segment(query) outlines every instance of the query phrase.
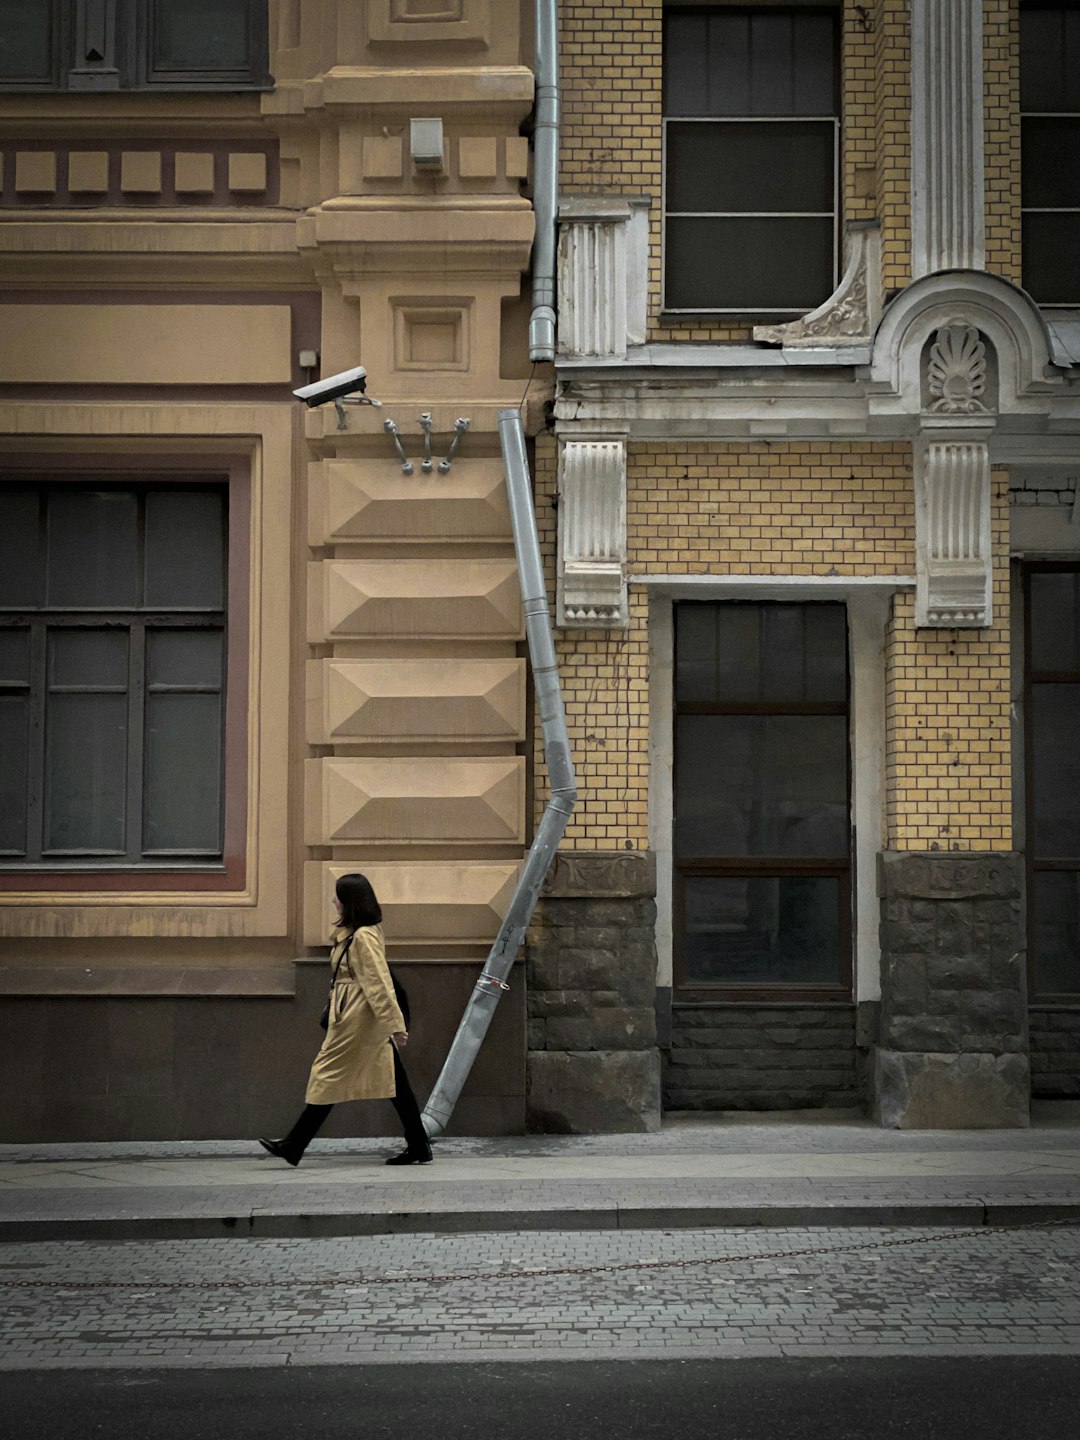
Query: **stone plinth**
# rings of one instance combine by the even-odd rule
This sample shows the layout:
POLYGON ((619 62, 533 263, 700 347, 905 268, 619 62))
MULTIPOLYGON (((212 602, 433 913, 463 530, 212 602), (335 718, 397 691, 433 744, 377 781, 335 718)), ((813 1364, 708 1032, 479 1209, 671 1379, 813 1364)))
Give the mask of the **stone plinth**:
POLYGON ((881 1124, 893 1128, 992 1128, 1027 1126, 1030 1091, 1021 856, 1013 854, 887 853, 879 857, 879 889, 882 907, 882 993, 879 1036, 873 1067, 875 1113, 881 1124))
POLYGON ((614 1133, 656 1130, 660 1123, 660 1068, 655 1025, 655 864, 653 855, 637 852, 561 852, 556 858, 527 939, 528 1018, 527 1123, 532 1130, 565 1133, 614 1133))

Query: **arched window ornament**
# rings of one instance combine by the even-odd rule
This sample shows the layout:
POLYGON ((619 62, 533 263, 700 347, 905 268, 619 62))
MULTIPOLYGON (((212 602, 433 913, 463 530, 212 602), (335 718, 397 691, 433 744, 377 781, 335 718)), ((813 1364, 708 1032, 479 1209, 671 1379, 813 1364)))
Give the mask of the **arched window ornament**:
POLYGON ((987 348, 978 330, 974 326, 947 325, 938 329, 930 346, 926 365, 925 390, 929 400, 927 407, 930 413, 948 415, 986 414, 988 408, 983 399, 987 386, 987 348))

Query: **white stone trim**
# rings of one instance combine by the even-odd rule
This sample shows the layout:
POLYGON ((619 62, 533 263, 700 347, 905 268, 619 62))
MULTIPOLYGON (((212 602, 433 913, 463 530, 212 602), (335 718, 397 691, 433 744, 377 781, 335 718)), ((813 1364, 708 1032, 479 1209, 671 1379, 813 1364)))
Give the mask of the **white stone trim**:
POLYGON ((571 439, 559 444, 558 498, 557 625, 582 628, 621 627, 627 624, 626 591, 624 572, 626 553, 626 493, 627 459, 626 442, 623 438, 571 439))
POLYGON ((671 987, 673 982, 673 710, 674 662, 673 598, 670 594, 650 594, 648 612, 649 638, 649 779, 648 797, 649 843, 656 856, 656 916, 657 988, 671 987))
POLYGON ((627 350, 628 326, 628 276, 627 233, 632 214, 629 202, 617 198, 585 197, 563 202, 561 207, 558 258, 558 346, 561 355, 624 358, 627 350))
POLYGON ((845 238, 847 262, 844 274, 835 292, 818 308, 788 324, 755 326, 752 333, 755 341, 782 345, 786 349, 819 349, 826 344, 842 352, 868 345, 880 319, 882 300, 880 265, 880 232, 877 225, 860 224, 848 228, 845 238))
POLYGON ((1062 373, 1051 366, 1049 337, 1042 317, 1024 293, 1000 278, 980 272, 930 276, 912 284, 886 309, 874 341, 869 400, 870 416, 917 415, 922 408, 922 353, 927 341, 943 327, 974 328, 995 347, 998 373, 997 409, 1002 413, 1046 414, 1058 396, 1065 397, 1062 373))
POLYGON ((912 264, 913 279, 947 269, 982 269, 985 262, 982 0, 911 0, 912 264))
POLYGON ((992 574, 990 460, 985 436, 958 435, 940 439, 933 433, 921 435, 914 448, 916 499, 916 625, 920 627, 983 628, 992 624, 992 574))

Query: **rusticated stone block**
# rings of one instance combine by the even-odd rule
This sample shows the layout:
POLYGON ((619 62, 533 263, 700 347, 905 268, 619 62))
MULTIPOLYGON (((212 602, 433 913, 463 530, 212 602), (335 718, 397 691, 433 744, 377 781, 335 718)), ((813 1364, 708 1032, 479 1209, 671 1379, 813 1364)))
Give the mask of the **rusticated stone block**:
MULTIPOLYGON (((881 894, 882 986, 879 1040, 886 1051, 918 1055, 967 1053, 984 1056, 1017 1056, 1027 1050, 1026 991, 1021 857, 996 854, 888 854, 878 857, 881 894)), ((952 1083, 967 1072, 961 1069, 952 1071, 952 1083)))
POLYGON ((314 745, 373 741, 418 742, 476 740, 514 741, 525 737, 525 669, 523 659, 460 658, 452 660, 428 659, 396 660, 313 660, 307 666, 307 740, 314 745))
POLYGON ((580 1016, 588 1014, 592 1008, 590 992, 580 990, 574 991, 555 990, 551 991, 538 991, 530 989, 528 997, 528 1013, 530 1017, 545 1019, 580 1016))
MULTIPOLYGON (((656 1049, 656 996, 655 911, 651 857, 618 853, 594 864, 590 855, 575 869, 566 867, 544 894, 529 930, 526 950, 529 1016, 543 1023, 543 1056, 563 1058, 649 1056, 650 1066, 632 1073, 639 1078, 655 1075, 657 1084, 647 1094, 638 1087, 617 1104, 611 1095, 597 1108, 587 1105, 579 1124, 578 1114, 585 1102, 581 1097, 568 1099, 569 1117, 561 1112, 562 1097, 534 1105, 533 1128, 611 1130, 654 1128, 650 1117, 659 1115, 659 1059, 656 1049), (628 1109, 638 1116, 632 1122, 626 1118, 628 1109)), ((530 1054, 529 1066, 542 1056, 530 1054)))
POLYGON ((1029 1124, 1030 1067, 1026 1055, 908 1053, 879 1048, 875 1055, 875 1114, 884 1128, 941 1129, 1023 1128, 1029 1124))
POLYGON ((528 1055, 526 1085, 526 1124, 531 1131, 573 1134, 646 1133, 660 1128, 660 1061, 655 1049, 628 1051, 573 1053, 558 1051, 532 1052, 528 1055))
POLYGON ((588 1016, 549 1018, 546 1023, 546 1049, 567 1051, 640 1050, 656 1044, 655 1015, 652 1010, 619 1008, 596 1009, 588 1016))
MULTIPOLYGON (((362 868, 373 884, 387 918, 387 934, 398 944, 428 944, 434 941, 473 945, 491 943, 510 902, 517 879, 518 866, 513 861, 394 861, 366 860, 362 868)), ((335 881, 357 866, 338 859, 332 862, 312 861, 305 865, 305 940, 312 945, 325 944, 333 919, 331 899, 335 881)))

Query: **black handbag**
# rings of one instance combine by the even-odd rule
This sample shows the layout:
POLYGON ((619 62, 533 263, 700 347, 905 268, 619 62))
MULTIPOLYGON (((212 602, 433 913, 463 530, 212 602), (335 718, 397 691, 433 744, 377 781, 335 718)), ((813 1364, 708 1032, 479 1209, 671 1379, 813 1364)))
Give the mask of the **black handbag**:
POLYGON ((350 949, 355 934, 351 934, 336 962, 333 971, 327 1002, 319 1020, 319 1024, 322 1030, 328 1031, 334 988, 342 962, 350 949))

